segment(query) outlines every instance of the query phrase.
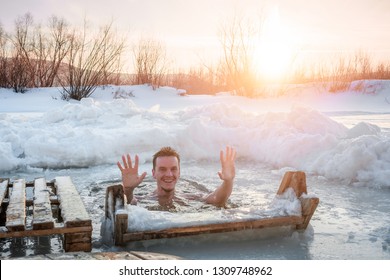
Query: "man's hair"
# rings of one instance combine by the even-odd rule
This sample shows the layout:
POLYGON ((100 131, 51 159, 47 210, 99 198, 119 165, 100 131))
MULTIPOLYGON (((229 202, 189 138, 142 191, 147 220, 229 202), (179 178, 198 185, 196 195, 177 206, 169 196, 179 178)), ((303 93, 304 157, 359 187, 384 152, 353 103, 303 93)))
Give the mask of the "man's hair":
POLYGON ((178 161, 180 167, 180 156, 173 148, 169 147, 163 147, 157 152, 153 155, 153 169, 155 169, 156 165, 156 161, 158 157, 171 156, 177 157, 178 161))

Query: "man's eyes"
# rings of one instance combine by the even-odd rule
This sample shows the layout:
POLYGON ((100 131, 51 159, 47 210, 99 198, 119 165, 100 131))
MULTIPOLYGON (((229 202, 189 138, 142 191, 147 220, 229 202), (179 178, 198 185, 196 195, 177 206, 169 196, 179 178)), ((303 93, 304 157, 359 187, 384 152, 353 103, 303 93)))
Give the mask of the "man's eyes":
MULTIPOLYGON (((159 171, 164 172, 168 170, 167 168, 159 168, 159 171)), ((177 167, 173 167, 172 169, 171 167, 171 171, 176 171, 179 169, 177 167)))

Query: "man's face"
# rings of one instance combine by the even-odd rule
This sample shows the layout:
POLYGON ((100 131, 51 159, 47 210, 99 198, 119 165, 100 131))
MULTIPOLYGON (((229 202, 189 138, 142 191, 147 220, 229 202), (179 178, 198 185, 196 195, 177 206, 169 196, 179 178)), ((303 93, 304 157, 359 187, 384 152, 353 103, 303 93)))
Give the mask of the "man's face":
POLYGON ((174 156, 165 156, 156 158, 156 164, 155 169, 152 170, 153 177, 157 180, 157 187, 159 191, 170 192, 174 191, 177 182, 180 176, 180 169, 178 159, 174 156))

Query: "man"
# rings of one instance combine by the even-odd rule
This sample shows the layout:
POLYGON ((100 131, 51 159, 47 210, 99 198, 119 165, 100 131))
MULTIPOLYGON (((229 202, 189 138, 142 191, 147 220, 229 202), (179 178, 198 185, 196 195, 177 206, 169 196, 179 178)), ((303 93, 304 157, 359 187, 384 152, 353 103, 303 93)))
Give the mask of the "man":
MULTIPOLYGON (((164 147, 153 156, 153 165, 152 174, 157 183, 157 187, 153 194, 156 198, 161 206, 169 208, 173 203, 177 199, 175 195, 175 187, 180 177, 180 156, 175 150, 169 147, 164 147)), ((220 152, 221 170, 218 174, 223 183, 211 193, 200 199, 207 203, 220 207, 224 207, 226 202, 231 194, 233 187, 233 183, 235 175, 235 165, 236 151, 230 147, 226 147, 225 155, 223 151, 220 152)), ((117 163, 122 175, 122 182, 125 194, 127 198, 127 202, 131 204, 136 204, 137 200, 134 196, 134 189, 144 180, 146 173, 138 174, 139 159, 137 154, 135 157, 134 166, 133 166, 130 154, 122 156, 123 165, 119 162, 117 163)))

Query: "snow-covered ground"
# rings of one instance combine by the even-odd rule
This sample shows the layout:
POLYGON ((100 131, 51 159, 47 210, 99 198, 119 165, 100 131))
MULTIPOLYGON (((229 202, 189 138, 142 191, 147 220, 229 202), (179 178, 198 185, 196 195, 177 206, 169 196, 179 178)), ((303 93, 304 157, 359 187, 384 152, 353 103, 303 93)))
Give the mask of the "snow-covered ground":
MULTIPOLYGON (((59 88, 30 89, 25 95, 0 88, 0 177, 32 179, 43 176, 50 180, 59 175, 71 175, 94 222, 93 241, 94 251, 117 250, 123 249, 102 245, 100 231, 104 207, 105 187, 121 179, 116 163, 124 153, 139 154, 141 162, 141 170, 151 175, 151 155, 162 146, 172 146, 180 152, 182 159, 182 179, 189 184, 195 182, 211 189, 219 184, 219 150, 228 145, 235 147, 238 154, 236 184, 230 202, 239 206, 237 211, 225 210, 194 218, 198 220, 220 217, 238 218, 243 212, 250 213, 272 202, 285 170, 302 170, 307 173, 308 191, 320 197, 320 203, 308 229, 302 233, 279 229, 227 234, 219 234, 169 240, 132 243, 129 248, 174 254, 193 259, 266 259, 390 259, 390 140, 390 81, 359 81, 365 84, 366 92, 327 93, 319 85, 302 85, 285 88, 285 94, 252 99, 225 94, 188 96, 175 89, 166 87, 153 91, 149 86, 107 86, 96 90, 91 98, 69 102, 62 100, 59 88)), ((24 246, 23 252, 13 249, 12 242, 1 242, 2 257, 37 253, 37 245, 24 246)), ((155 218, 141 210, 138 218, 155 224, 155 218)), ((52 250, 62 250, 59 241, 51 240, 52 250)), ((177 222, 184 214, 174 213, 172 223, 177 222)))

